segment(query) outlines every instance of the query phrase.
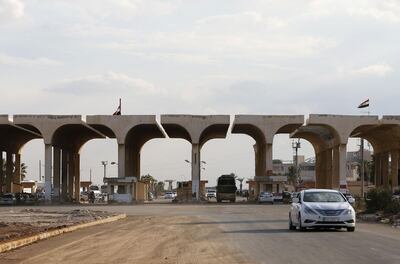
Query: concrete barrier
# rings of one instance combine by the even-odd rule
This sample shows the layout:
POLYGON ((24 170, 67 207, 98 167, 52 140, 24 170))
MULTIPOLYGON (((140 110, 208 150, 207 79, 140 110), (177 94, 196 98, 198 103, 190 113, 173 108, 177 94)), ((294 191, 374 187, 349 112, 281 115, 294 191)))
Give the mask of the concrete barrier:
POLYGON ((89 227, 98 225, 113 222, 122 219, 126 218, 126 214, 122 214, 95 221, 86 223, 79 224, 50 231, 44 232, 34 235, 16 240, 5 242, 0 244, 0 253, 2 253, 15 249, 31 244, 35 242, 47 239, 56 236, 66 233, 89 227))

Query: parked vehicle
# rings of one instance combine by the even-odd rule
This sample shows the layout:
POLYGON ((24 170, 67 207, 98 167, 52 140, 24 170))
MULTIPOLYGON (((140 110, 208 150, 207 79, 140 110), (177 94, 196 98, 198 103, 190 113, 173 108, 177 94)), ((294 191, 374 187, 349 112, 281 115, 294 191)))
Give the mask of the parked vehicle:
POLYGON ((37 201, 36 196, 30 193, 23 193, 24 201, 23 199, 23 204, 28 205, 33 205, 37 203, 37 201))
POLYGON ((206 194, 206 198, 209 199, 218 197, 216 195, 216 190, 210 189, 209 189, 206 194))
POLYGON ((152 192, 148 192, 148 199, 149 201, 153 201, 154 200, 154 196, 152 192))
POLYGON ((283 194, 281 193, 273 193, 274 202, 283 202, 283 194))
POLYGON ((0 205, 15 205, 16 203, 16 198, 14 194, 12 193, 8 193, 6 194, 2 194, 4 195, 0 196, 0 205))
POLYGON ((80 192, 80 202, 88 202, 89 200, 89 192, 85 191, 81 191, 83 192, 80 192))
POLYGON ((175 197, 174 193, 172 192, 166 192, 164 196, 164 199, 174 199, 175 197))
POLYGON ((350 203, 354 203, 354 199, 347 200, 343 194, 335 190, 319 189, 308 189, 300 192, 297 197, 293 198, 293 202, 289 212, 289 230, 295 230, 297 226, 302 231, 308 228, 334 228, 338 229, 343 228, 347 228, 347 231, 352 232, 355 230, 356 214, 350 203))
POLYGON ((216 194, 217 202, 221 202, 224 200, 228 200, 231 202, 235 202, 236 200, 236 192, 237 190, 235 178, 231 175, 223 175, 218 178, 217 183, 217 192, 216 194))
POLYGON ((273 204, 274 202, 274 197, 272 193, 268 192, 261 192, 258 197, 258 203, 269 203, 273 204))

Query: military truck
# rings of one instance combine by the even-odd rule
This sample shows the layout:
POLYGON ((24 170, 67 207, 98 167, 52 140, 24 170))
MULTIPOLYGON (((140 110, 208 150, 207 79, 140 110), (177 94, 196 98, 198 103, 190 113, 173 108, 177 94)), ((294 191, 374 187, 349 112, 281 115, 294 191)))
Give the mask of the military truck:
POLYGON ((231 175, 222 175, 218 178, 217 183, 217 189, 216 187, 217 193, 217 198, 216 196, 218 204, 224 200, 228 200, 231 202, 235 202, 236 200, 236 193, 237 189, 236 184, 235 177, 231 175))

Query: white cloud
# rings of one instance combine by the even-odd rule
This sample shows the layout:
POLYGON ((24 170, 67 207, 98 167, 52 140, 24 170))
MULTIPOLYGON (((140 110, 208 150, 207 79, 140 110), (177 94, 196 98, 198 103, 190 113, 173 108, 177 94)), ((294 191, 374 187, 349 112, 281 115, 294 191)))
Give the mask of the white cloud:
POLYGON ((373 64, 375 65, 371 65, 352 71, 353 74, 362 75, 369 75, 383 77, 393 72, 394 70, 390 65, 386 64, 373 64))
POLYGON ((146 95, 164 92, 162 90, 157 88, 152 84, 140 78, 134 78, 121 73, 109 72, 104 74, 90 75, 81 78, 66 80, 46 90, 51 92, 74 95, 105 95, 113 93, 133 93, 139 95, 146 95))
POLYGON ((61 62, 47 58, 43 57, 35 58, 27 58, 10 56, 5 54, 0 53, 0 65, 2 64, 12 66, 32 67, 39 66, 58 66, 62 64, 61 62))
POLYGON ((287 21, 280 19, 276 18, 278 17, 265 16, 261 13, 253 11, 248 11, 246 12, 230 14, 225 14, 207 17, 197 20, 196 23, 199 28, 204 27, 208 31, 213 29, 216 30, 223 31, 223 32, 227 30, 232 31, 240 31, 252 28, 260 27, 264 29, 278 29, 283 27, 287 25, 287 21))
POLYGON ((19 18, 23 16, 24 14, 24 4, 19 0, 0 0, 0 23, 4 22, 8 22, 10 20, 19 18))
POLYGON ((326 16, 333 16, 343 14, 355 17, 368 17, 376 20, 381 21, 392 23, 396 23, 400 22, 400 1, 396 0, 356 0, 352 1, 342 0, 315 0, 310 2, 310 8, 306 14, 317 17, 326 16))

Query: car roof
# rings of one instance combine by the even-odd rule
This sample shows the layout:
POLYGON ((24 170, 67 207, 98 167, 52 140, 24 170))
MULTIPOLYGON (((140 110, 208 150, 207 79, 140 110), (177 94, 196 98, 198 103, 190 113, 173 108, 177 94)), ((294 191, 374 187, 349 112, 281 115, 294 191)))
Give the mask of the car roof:
POLYGON ((306 190, 301 191, 303 192, 338 192, 337 190, 329 189, 308 189, 306 190))

